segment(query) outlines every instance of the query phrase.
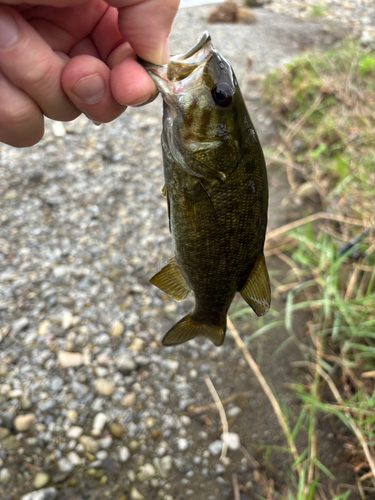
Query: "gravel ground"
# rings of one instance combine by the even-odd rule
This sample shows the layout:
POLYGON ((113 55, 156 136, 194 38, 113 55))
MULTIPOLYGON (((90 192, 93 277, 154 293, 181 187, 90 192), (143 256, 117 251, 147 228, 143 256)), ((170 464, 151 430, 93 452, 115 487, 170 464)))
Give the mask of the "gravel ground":
MULTIPOLYGON (((163 184, 160 147, 161 103, 159 99, 145 108, 131 109, 113 123, 98 128, 83 117, 66 124, 47 122, 44 140, 32 149, 18 150, 0 145, 0 442, 0 498, 8 500, 96 499, 139 500, 146 498, 183 499, 193 497, 198 500, 232 498, 231 473, 236 472, 242 485, 247 485, 241 498, 250 499, 260 477, 253 471, 245 450, 254 453, 259 443, 283 443, 274 415, 230 338, 218 349, 208 341, 194 341, 176 348, 162 348, 160 340, 167 329, 191 308, 192 301, 177 305, 147 281, 172 256, 165 204, 160 192, 163 184), (228 457, 222 464, 218 459, 222 445, 219 417, 209 411, 196 418, 187 408, 213 402, 203 378, 209 374, 223 400, 237 391, 247 391, 247 396, 226 406, 232 432, 228 457)), ((272 136, 272 124, 264 111, 259 109, 256 77, 295 56, 301 46, 329 45, 339 38, 343 30, 309 22, 302 22, 264 10, 257 10, 258 23, 251 26, 214 25, 209 28, 215 44, 232 62, 264 143, 272 136), (254 63, 249 74, 247 63, 249 55, 254 63)), ((178 52, 190 48, 205 27, 210 6, 180 10, 172 34, 172 45, 178 52)), ((271 197, 270 226, 274 227, 284 220, 279 208, 286 180, 275 174, 270 180, 271 197)), ((266 374, 272 372, 281 383, 287 381, 289 356, 276 366, 271 347, 258 360, 266 374)), ((274 480, 283 486, 286 463, 284 459, 274 468, 274 480)), ((290 395, 283 401, 292 407, 290 395)), ((243 324, 243 333, 248 333, 249 325, 243 324)))

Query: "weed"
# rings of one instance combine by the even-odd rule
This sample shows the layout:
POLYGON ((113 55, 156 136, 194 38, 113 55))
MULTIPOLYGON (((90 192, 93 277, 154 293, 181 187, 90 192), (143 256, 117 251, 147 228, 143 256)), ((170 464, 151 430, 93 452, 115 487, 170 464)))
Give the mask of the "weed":
MULTIPOLYGON (((328 498, 321 488, 321 477, 334 478, 329 464, 323 464, 319 459, 316 426, 317 415, 324 413, 340 420, 354 435, 348 442, 347 463, 356 474, 357 486, 340 485, 335 492, 330 488, 331 500, 345 500, 355 488, 362 499, 373 498, 375 490, 375 283, 375 151, 375 52, 364 48, 351 39, 325 53, 308 53, 265 79, 265 99, 283 129, 282 142, 271 161, 286 166, 293 197, 298 197, 302 187, 312 185, 319 196, 319 212, 270 233, 265 251, 277 256, 290 266, 290 271, 284 281, 271 273, 271 280, 275 286, 274 294, 286 298, 285 311, 271 310, 272 320, 263 324, 246 340, 246 345, 283 324, 290 337, 276 349, 276 356, 292 341, 301 349, 303 360, 294 364, 308 372, 307 385, 293 384, 303 404, 294 427, 289 424, 286 411, 277 418, 283 423, 289 446, 293 445, 295 475, 295 483, 281 499, 290 500, 328 498), (294 316, 301 310, 310 312, 311 318, 303 332, 294 331, 294 316), (295 440, 300 433, 307 434, 308 446, 302 452, 294 447, 295 440)), ((246 316, 248 307, 234 312, 233 318, 246 316)), ((314 6, 315 15, 322 13, 321 6, 314 6)))

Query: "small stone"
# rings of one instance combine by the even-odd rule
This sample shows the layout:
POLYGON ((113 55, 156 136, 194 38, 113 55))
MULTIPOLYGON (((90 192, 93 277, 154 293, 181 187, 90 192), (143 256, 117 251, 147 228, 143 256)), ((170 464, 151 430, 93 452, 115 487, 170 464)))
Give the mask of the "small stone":
MULTIPOLYGON (((233 451, 239 450, 241 445, 240 442, 240 438, 238 434, 232 432, 228 432, 227 435, 228 448, 233 451)), ((221 435, 221 440, 224 440, 224 434, 221 435)))
POLYGON ((108 435, 107 436, 103 438, 98 440, 99 446, 102 449, 108 449, 112 446, 113 440, 112 436, 108 435))
POLYGON ((104 450, 97 451, 96 458, 102 462, 108 458, 108 452, 104 450))
POLYGON ((9 436, 10 432, 10 430, 4 427, 0 427, 0 441, 1 441, 7 437, 9 436))
POLYGON ((61 320, 61 324, 63 329, 66 330, 70 329, 73 325, 74 319, 73 314, 69 311, 65 311, 62 315, 61 320))
POLYGON ((38 472, 35 477, 33 483, 33 487, 38 490, 45 487, 49 483, 50 479, 50 475, 44 472, 38 472))
POLYGON ((14 389, 10 391, 9 391, 8 395, 7 395, 9 399, 18 399, 23 395, 23 391, 20 389, 14 389))
POLYGON ((22 397, 20 402, 21 406, 21 409, 25 411, 30 409, 32 406, 32 404, 30 400, 27 396, 23 396, 25 397, 22 397))
POLYGON ((122 322, 118 320, 114 322, 111 327, 111 336, 114 337, 118 337, 122 335, 124 331, 124 326, 122 322))
POLYGON ((75 466, 81 465, 82 461, 78 454, 74 451, 72 451, 67 454, 67 459, 75 466))
POLYGON ((158 471, 162 477, 166 479, 171 475, 173 464, 173 460, 172 456, 168 455, 165 456, 161 458, 154 458, 153 462, 158 471))
POLYGON ((38 331, 39 335, 42 336, 46 336, 50 333, 51 327, 51 322, 48 320, 44 320, 39 324, 38 331))
POLYGON ((50 385, 51 389, 55 392, 59 392, 62 388, 64 384, 64 380, 60 377, 56 376, 51 379, 50 385))
POLYGON ((156 424, 156 419, 153 417, 148 417, 145 422, 145 424, 148 429, 152 429, 156 424))
POLYGON ((62 369, 63 367, 64 369, 72 367, 77 367, 82 365, 84 361, 83 356, 81 353, 74 352, 60 351, 58 353, 58 360, 62 369))
POLYGON ((135 338, 132 343, 129 347, 130 350, 135 351, 141 351, 143 348, 144 344, 144 340, 140 338, 135 338))
POLYGON ((13 323, 12 328, 12 334, 15 335, 16 335, 26 328, 29 324, 29 321, 27 317, 21 317, 13 323))
POLYGON ((111 433, 115 438, 120 439, 122 438, 126 431, 124 427, 116 422, 112 422, 109 427, 111 433))
POLYGON ((116 357, 114 361, 117 368, 121 373, 125 374, 130 372, 136 369, 137 366, 135 362, 132 357, 127 354, 122 354, 124 355, 118 356, 116 357))
POLYGON ((95 343, 99 345, 109 345, 111 341, 110 337, 108 334, 104 333, 102 333, 95 338, 95 343))
POLYGON ((21 500, 55 500, 57 496, 57 492, 56 488, 52 487, 47 487, 49 488, 46 488, 31 492, 24 495, 19 499, 21 500))
POLYGON ((100 412, 96 414, 93 421, 93 429, 99 431, 100 434, 102 432, 107 421, 107 416, 102 412, 100 412))
POLYGON ((177 444, 179 452, 180 451, 186 451, 188 449, 189 445, 189 443, 187 439, 185 438, 179 438, 177 444))
POLYGON ((66 134, 66 130, 63 123, 58 121, 52 121, 51 124, 52 131, 55 137, 64 137, 66 134))
POLYGON ((208 447, 209 452, 213 455, 218 455, 221 453, 223 445, 223 441, 219 440, 215 440, 215 441, 211 443, 208 447))
POLYGON ((3 427, 12 430, 14 426, 15 414, 12 412, 8 411, 1 414, 0 413, 0 417, 3 427))
POLYGON ((74 409, 69 409, 67 412, 67 417, 70 421, 75 422, 78 418, 78 414, 76 410, 74 409))
POLYGON ((64 457, 58 460, 58 466, 61 472, 64 472, 69 473, 73 471, 74 467, 73 463, 67 458, 64 457))
POLYGON ((147 463, 140 467, 140 471, 137 475, 137 479, 142 482, 145 481, 152 479, 156 474, 156 471, 154 467, 151 463, 147 463))
POLYGON ((53 273, 56 283, 68 283, 70 280, 70 268, 67 266, 58 266, 53 269, 53 273))
POLYGON ((11 477, 11 474, 8 468, 4 468, 0 470, 0 483, 5 484, 6 484, 10 481, 11 477))
POLYGON ((118 452, 119 460, 120 462, 124 463, 128 461, 130 459, 131 455, 130 451, 129 450, 126 446, 124 446, 120 448, 118 452))
POLYGON ((237 406, 235 406, 231 408, 227 411, 227 417, 228 419, 237 417, 241 412, 242 414, 242 409, 239 407, 237 406))
POLYGON ((96 380, 96 389, 98 393, 104 396, 109 397, 113 394, 115 390, 115 386, 110 382, 103 378, 100 378, 96 380))
POLYGON ((21 447, 21 443, 17 438, 17 437, 13 435, 9 435, 9 436, 5 438, 2 442, 2 448, 5 450, 13 450, 17 449, 21 447))
POLYGON ((132 487, 130 494, 130 499, 133 500, 144 500, 144 496, 134 487, 132 487))
POLYGON ((84 435, 80 436, 79 441, 79 442, 86 448, 84 449, 90 453, 95 454, 98 452, 99 448, 99 444, 95 439, 90 436, 84 435))
POLYGON ((130 393, 123 397, 122 401, 121 402, 122 406, 126 407, 130 407, 135 405, 136 401, 136 394, 134 393, 130 393))
POLYGON ((71 385, 72 390, 77 397, 79 399, 84 397, 90 390, 88 386, 79 382, 75 380, 74 380, 71 385))
POLYGON ((36 418, 35 414, 31 413, 23 415, 19 415, 15 418, 14 422, 14 425, 15 429, 19 432, 24 432, 31 428, 34 423, 36 422, 36 418))

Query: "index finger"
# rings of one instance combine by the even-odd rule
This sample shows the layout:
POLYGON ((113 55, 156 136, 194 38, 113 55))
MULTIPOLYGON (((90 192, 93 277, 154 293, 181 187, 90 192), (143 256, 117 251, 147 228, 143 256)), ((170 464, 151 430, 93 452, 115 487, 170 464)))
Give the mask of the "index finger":
POLYGON ((119 12, 118 20, 120 31, 124 39, 128 41, 136 53, 143 59, 151 62, 155 64, 167 64, 169 61, 169 36, 174 18, 177 12, 179 4, 179 0, 106 0, 108 4, 118 8, 119 12))

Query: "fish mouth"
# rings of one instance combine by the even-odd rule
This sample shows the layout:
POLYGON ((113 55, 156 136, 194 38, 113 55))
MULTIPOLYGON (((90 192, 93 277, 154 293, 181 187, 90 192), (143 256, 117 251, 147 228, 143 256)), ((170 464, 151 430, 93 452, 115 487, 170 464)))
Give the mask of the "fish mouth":
POLYGON ((158 89, 169 104, 176 105, 176 96, 185 92, 194 85, 198 83, 200 71, 196 71, 200 68, 203 68, 213 55, 213 48, 210 35, 206 30, 194 47, 184 53, 172 56, 168 65, 159 66, 138 58, 138 62, 144 67, 154 81, 158 89))

